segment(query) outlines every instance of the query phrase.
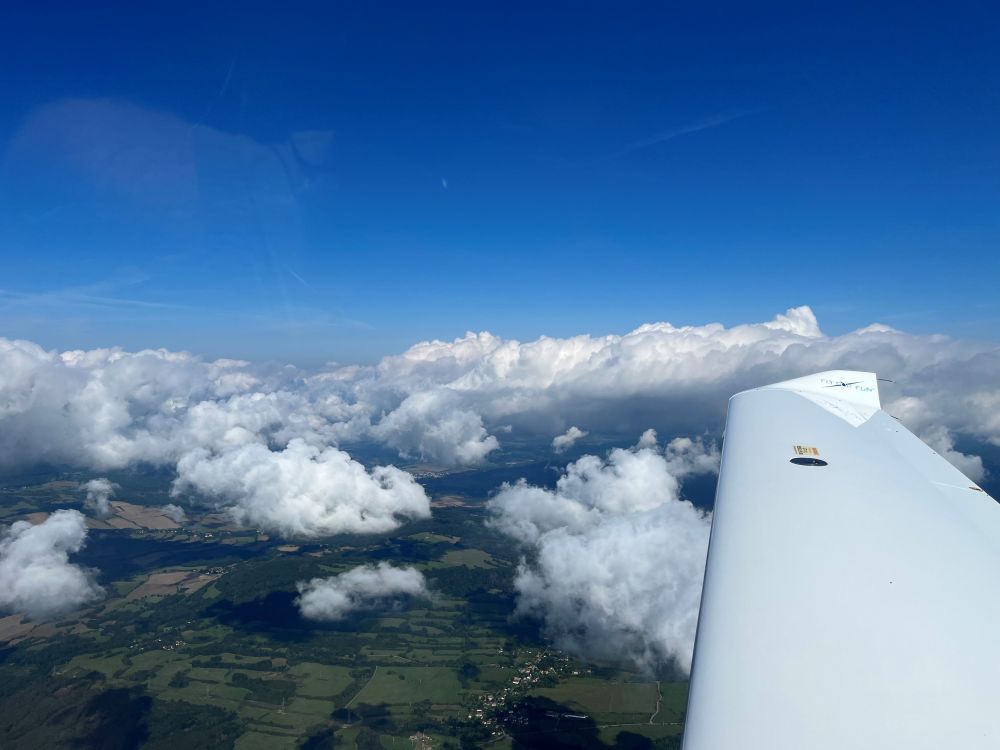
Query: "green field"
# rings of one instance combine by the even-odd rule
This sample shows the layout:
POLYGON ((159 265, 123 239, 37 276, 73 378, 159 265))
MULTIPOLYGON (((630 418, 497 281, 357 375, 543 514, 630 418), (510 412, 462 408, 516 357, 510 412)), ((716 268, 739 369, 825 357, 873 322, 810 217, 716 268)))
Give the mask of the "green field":
POLYGON ((495 564, 493 557, 485 551, 477 549, 448 550, 439 561, 430 562, 425 566, 429 569, 458 566, 465 566, 469 568, 493 568, 495 564))
POLYGON ((424 701, 440 704, 453 703, 460 692, 461 688, 454 669, 449 667, 409 667, 394 666, 381 668, 359 693, 355 699, 356 703, 385 704, 392 706, 410 705, 424 701))
POLYGON ((650 716, 655 709, 657 693, 655 684, 635 682, 612 682, 591 678, 570 678, 556 687, 537 689, 536 694, 547 698, 581 712, 590 714, 598 719, 609 717, 613 718, 625 714, 650 716))
POLYGON ((348 667, 332 665, 325 665, 313 662, 302 662, 295 665, 288 670, 287 675, 300 682, 299 695, 309 698, 326 699, 331 700, 353 684, 348 667))
MULTIPOLYGON (((324 540, 293 552, 276 550, 282 541, 262 542, 247 534, 214 529, 208 541, 196 525, 184 535, 108 531, 86 549, 104 556, 89 562, 103 571, 106 600, 7 650, 0 662, 0 747, 116 747, 114 738, 129 728, 149 739, 149 748, 213 747, 260 748, 383 747, 412 748, 414 733, 425 732, 434 747, 544 747, 555 738, 566 738, 579 748, 670 748, 681 731, 688 686, 682 682, 661 682, 613 664, 596 669, 554 649, 533 623, 514 618, 513 578, 518 560, 507 541, 487 528, 475 507, 437 509, 434 518, 380 537, 324 540), (434 598, 398 602, 381 611, 360 611, 334 624, 302 620, 295 606, 296 582, 341 572, 377 559, 424 569, 434 598), (197 591, 124 601, 124 597, 156 572, 183 569, 216 571, 217 580, 197 591), (544 711, 587 716, 553 724, 544 711)), ((61 500, 62 487, 28 494, 6 508, 29 512, 61 500)))

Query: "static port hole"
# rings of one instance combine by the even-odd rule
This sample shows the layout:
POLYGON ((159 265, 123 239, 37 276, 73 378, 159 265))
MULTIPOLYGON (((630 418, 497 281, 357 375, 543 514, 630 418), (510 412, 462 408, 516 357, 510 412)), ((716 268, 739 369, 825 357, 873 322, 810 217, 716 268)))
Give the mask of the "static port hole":
POLYGON ((826 461, 817 458, 803 457, 797 457, 790 459, 791 463, 802 466, 826 466, 828 465, 826 461))

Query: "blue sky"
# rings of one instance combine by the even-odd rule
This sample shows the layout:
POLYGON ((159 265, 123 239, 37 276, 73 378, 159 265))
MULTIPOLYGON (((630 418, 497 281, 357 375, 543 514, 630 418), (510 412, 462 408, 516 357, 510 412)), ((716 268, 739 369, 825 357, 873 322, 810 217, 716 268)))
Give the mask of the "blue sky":
POLYGON ((622 332, 648 321, 735 323, 766 319, 792 305, 811 304, 826 332, 837 333, 878 320, 906 330, 993 339, 1000 319, 996 292, 1000 255, 1000 13, 988 3, 868 8, 796 3, 762 7, 589 3, 358 4, 355 8, 294 4, 229 4, 210 9, 173 4, 92 8, 35 7, 10 10, 1 30, 0 107, 0 336, 31 338, 48 347, 167 346, 206 354, 312 363, 373 360, 425 337, 452 338, 471 328, 513 337, 622 332))

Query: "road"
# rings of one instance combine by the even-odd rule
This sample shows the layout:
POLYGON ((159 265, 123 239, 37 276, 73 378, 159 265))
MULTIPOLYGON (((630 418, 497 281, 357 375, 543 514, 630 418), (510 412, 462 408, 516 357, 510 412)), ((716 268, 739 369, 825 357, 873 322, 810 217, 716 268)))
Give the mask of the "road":
POLYGON ((345 709, 349 708, 358 697, 370 683, 374 678, 377 673, 378 665, 376 665, 371 676, 367 682, 362 686, 351 700, 345 705, 345 709))
POLYGON ((656 717, 660 710, 662 698, 661 685, 660 681, 656 681, 657 693, 657 698, 655 710, 649 719, 648 724, 652 725, 654 722, 654 718, 656 717))

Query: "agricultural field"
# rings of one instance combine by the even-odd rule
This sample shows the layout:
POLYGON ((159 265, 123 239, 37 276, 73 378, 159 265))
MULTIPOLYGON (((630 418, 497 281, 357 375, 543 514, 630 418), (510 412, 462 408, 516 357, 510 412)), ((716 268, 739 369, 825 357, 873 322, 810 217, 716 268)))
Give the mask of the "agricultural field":
MULTIPOLYGON (((686 683, 630 671, 626 666, 584 664, 553 647, 536 622, 515 616, 513 579, 519 559, 509 543, 488 528, 476 499, 436 509, 434 519, 409 524, 394 534, 290 542, 229 525, 217 516, 196 517, 177 528, 162 528, 154 513, 140 511, 142 492, 119 505, 134 523, 90 530, 92 541, 76 559, 100 571, 104 599, 70 617, 35 623, 16 615, 0 619, 0 745, 7 747, 162 748, 194 747, 273 748, 412 748, 506 747, 678 748, 686 698, 686 683), (341 573, 363 563, 383 561, 414 566, 425 573, 434 596, 356 612, 333 623, 304 620, 296 606, 296 582, 341 573)), ((8 520, 79 504, 70 482, 50 482, 9 489, 8 520)))

